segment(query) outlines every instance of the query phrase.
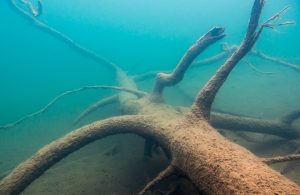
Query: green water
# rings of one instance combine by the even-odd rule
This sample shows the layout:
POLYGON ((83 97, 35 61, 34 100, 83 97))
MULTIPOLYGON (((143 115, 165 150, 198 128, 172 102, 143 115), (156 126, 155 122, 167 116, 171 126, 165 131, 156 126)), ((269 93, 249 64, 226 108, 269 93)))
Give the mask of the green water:
MULTIPOLYGON (((132 0, 122 1, 118 0, 43 0, 43 13, 38 19, 68 36, 78 43, 115 63, 129 74, 134 75, 153 70, 170 70, 175 66, 190 45, 213 26, 225 26, 227 37, 207 50, 199 59, 211 56, 218 53, 221 41, 233 44, 239 44, 244 36, 252 4, 252 0, 213 0, 209 1, 199 0, 166 0, 162 1, 132 0)), ((1 26, 0 37, 0 124, 6 124, 14 121, 45 106, 53 97, 65 91, 88 85, 115 85, 114 75, 109 69, 74 50, 60 40, 28 21, 9 5, 8 0, 1 0, 0 5, 1 26)), ((276 119, 288 112, 300 107, 300 72, 253 56, 246 58, 260 70, 275 73, 271 75, 260 74, 242 62, 237 66, 219 93, 214 104, 214 108, 254 117, 270 119, 276 119)), ((65 97, 60 100, 44 114, 29 120, 12 129, 0 130, 0 176, 6 173, 46 144, 74 129, 72 122, 84 109, 97 100, 115 93, 114 91, 99 89, 65 97)), ((280 21, 291 20, 296 21, 294 25, 281 27, 275 30, 267 29, 260 38, 255 48, 271 56, 275 56, 291 63, 300 64, 300 25, 300 3, 296 0, 268 0, 261 19, 266 19, 287 5, 293 6, 280 21)), ((192 99, 222 63, 218 62, 213 64, 191 69, 180 86, 192 99)), ((106 107, 94 113, 78 126, 121 113, 115 105, 106 107)), ((175 88, 166 89, 167 102, 173 105, 190 105, 192 100, 184 96, 175 88)), ((150 92, 153 83, 153 79, 139 83, 140 88, 150 92)))

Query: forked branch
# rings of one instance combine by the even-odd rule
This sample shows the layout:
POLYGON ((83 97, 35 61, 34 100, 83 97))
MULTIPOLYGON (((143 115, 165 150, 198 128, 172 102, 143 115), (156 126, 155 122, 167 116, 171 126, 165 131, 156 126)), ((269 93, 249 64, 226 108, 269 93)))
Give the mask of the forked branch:
POLYGON ((181 81, 183 79, 184 75, 196 57, 201 53, 208 47, 225 36, 224 31, 224 29, 222 28, 215 27, 209 31, 196 42, 195 44, 191 46, 182 58, 172 73, 168 74, 162 73, 158 73, 157 76, 153 91, 153 96, 156 97, 161 98, 163 91, 163 89, 167 86, 171 86, 175 85, 181 81))
POLYGON ((111 89, 120 91, 124 91, 135 95, 138 97, 142 97, 146 95, 148 95, 144 92, 140 91, 126 88, 114 86, 97 85, 95 86, 87 86, 76 89, 69 91, 67 91, 57 96, 52 100, 44 107, 38 111, 31 114, 27 115, 16 121, 10 124, 4 125, 5 126, 0 126, 0 130, 3 129, 7 129, 12 128, 20 124, 28 119, 35 117, 45 112, 46 111, 55 103, 61 98, 68 95, 83 91, 87 90, 96 89, 111 89))
MULTIPOLYGON (((215 75, 209 80, 205 86, 200 92, 197 97, 192 107, 191 111, 192 115, 202 119, 209 120, 211 109, 212 104, 218 91, 226 80, 233 69, 250 50, 252 49, 263 30, 270 22, 277 18, 278 13, 274 16, 269 19, 259 27, 259 22, 262 11, 265 1, 263 0, 255 0, 252 10, 250 19, 246 35, 243 41, 236 51, 226 61, 219 69, 215 75)), ((284 12, 280 12, 281 15, 284 12)))

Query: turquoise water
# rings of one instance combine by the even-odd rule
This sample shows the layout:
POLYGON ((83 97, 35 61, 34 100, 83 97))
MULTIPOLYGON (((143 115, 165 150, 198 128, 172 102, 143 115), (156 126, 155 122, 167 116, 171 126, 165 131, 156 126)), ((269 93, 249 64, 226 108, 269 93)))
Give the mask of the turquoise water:
MULTIPOLYGON (((38 19, 68 36, 81 45, 110 60, 118 65, 129 74, 133 75, 153 70, 169 70, 175 66, 189 46, 202 35, 215 25, 225 27, 227 37, 207 50, 199 59, 214 55, 219 51, 219 43, 239 44, 245 33, 252 4, 252 1, 229 0, 230 1, 219 0, 206 1, 202 0, 166 0, 162 1, 132 0, 123 1, 111 0, 43 0, 43 13, 38 19)), ((0 124, 6 124, 14 121, 45 106, 53 97, 65 91, 88 85, 115 85, 114 74, 102 65, 73 50, 67 45, 27 20, 10 7, 7 0, 1 0, 0 5, 1 26, 0 37, 0 98, 0 124)), ((218 95, 214 104, 215 108, 259 118, 276 119, 288 112, 300 107, 300 73, 289 68, 248 55, 247 59, 260 70, 274 72, 271 76, 258 73, 242 62, 238 65, 218 95)), ((42 146, 74 129, 72 122, 85 108, 97 100, 115 93, 113 90, 101 90, 88 91, 62 98, 46 113, 29 120, 14 128, 0 131, 0 175, 4 174, 31 155, 42 146)), ((268 0, 263 15, 264 20, 287 5, 293 7, 282 18, 297 21, 294 25, 281 27, 275 30, 267 29, 262 35, 256 46, 257 49, 271 56, 275 56, 300 66, 300 28, 299 24, 300 14, 300 3, 296 0, 268 0)), ((213 64, 191 69, 179 86, 192 98, 222 63, 213 64)), ((99 110, 86 119, 81 125, 97 120, 120 114, 118 107, 112 105, 99 110)), ((173 105, 190 105, 192 100, 184 96, 175 87, 167 90, 167 102, 173 105)), ((140 88, 150 91, 154 80, 139 83, 140 88)))

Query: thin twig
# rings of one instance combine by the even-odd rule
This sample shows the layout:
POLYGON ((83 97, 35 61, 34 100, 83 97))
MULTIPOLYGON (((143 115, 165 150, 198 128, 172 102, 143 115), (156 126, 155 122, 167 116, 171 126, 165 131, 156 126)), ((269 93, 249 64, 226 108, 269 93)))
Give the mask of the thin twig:
POLYGON ((40 110, 31 114, 27 115, 16 121, 12 123, 2 126, 0 126, 0 130, 3 129, 7 129, 12 128, 31 118, 41 114, 48 110, 51 106, 61 98, 67 95, 73 94, 79 92, 92 89, 111 89, 116 90, 123 91, 134 94, 135 95, 138 97, 142 97, 146 95, 146 93, 141 91, 125 88, 121 87, 111 86, 99 85, 95 85, 97 86, 87 86, 76 89, 69 91, 67 91, 57 96, 52 100, 44 107, 40 110))
POLYGON ((273 72, 268 72, 262 71, 258 69, 252 64, 248 61, 247 60, 243 60, 244 63, 248 65, 251 69, 258 73, 262 74, 266 74, 270 75, 271 74, 276 74, 273 72))

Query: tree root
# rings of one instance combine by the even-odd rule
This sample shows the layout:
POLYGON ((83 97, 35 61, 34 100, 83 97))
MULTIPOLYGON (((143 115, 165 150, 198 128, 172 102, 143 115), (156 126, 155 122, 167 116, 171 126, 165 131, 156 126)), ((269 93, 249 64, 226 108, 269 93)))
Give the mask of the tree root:
POLYGON ((51 106, 61 98, 67 95, 73 94, 79 92, 92 89, 111 89, 115 90, 124 91, 135 95, 138 97, 142 97, 146 95, 146 93, 141 91, 121 87, 111 86, 97 85, 95 86, 87 86, 76 89, 69 91, 67 91, 57 96, 46 105, 45 107, 38 111, 31 114, 27 115, 16 121, 12 123, 2 126, 0 126, 0 130, 2 129, 6 129, 13 128, 27 120, 43 113, 48 110, 51 106))
POLYGON ((138 194, 138 195, 142 195, 146 193, 148 191, 152 189, 152 188, 163 180, 175 174, 176 174, 177 170, 176 172, 175 166, 174 168, 172 165, 169 165, 169 166, 158 174, 158 176, 157 176, 144 187, 138 194))

